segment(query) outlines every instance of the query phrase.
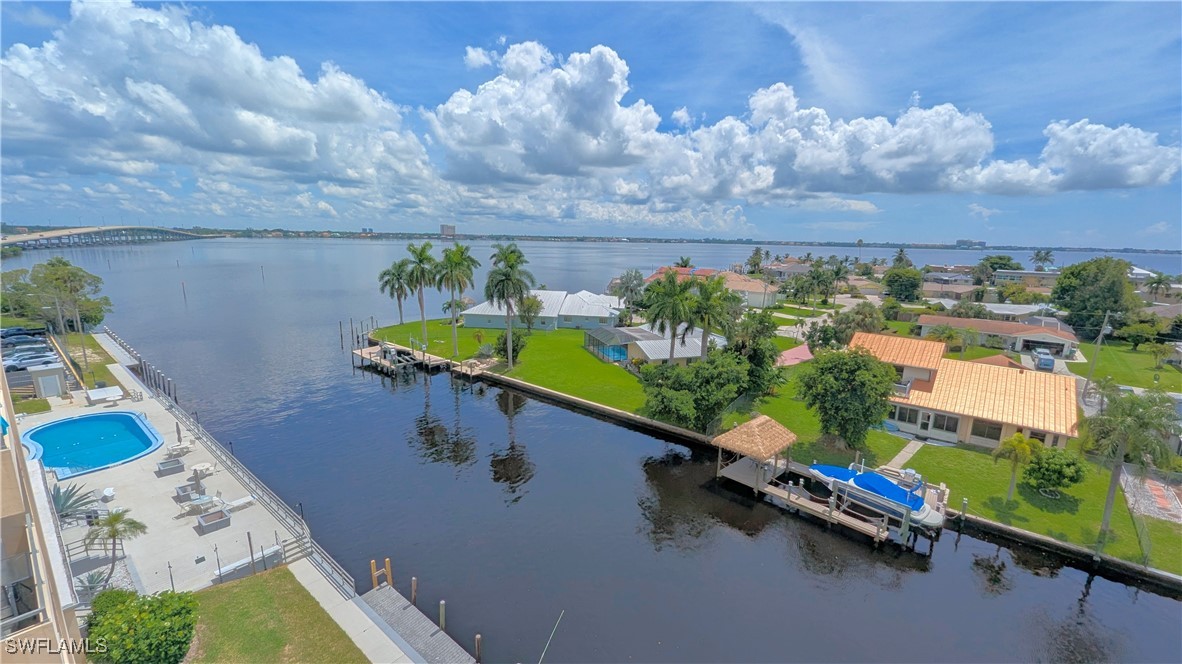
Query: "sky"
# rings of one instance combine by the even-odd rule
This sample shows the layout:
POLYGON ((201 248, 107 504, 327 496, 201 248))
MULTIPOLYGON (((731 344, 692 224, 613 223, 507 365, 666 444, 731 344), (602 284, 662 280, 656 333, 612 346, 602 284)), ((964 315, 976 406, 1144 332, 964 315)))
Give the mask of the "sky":
POLYGON ((1 4, 0 206, 7 223, 70 225, 128 224, 420 232, 453 222, 464 233, 746 238, 800 241, 892 241, 938 243, 971 238, 1001 244, 1182 249, 1182 3, 383 3, 114 2, 1 4))

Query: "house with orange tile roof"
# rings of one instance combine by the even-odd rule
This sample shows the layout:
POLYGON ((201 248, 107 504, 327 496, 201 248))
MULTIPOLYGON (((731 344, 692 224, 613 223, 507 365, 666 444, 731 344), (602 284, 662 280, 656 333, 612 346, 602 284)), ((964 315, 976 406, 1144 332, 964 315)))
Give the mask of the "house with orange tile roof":
POLYGON ((919 438, 996 448, 1000 441, 1019 431, 1052 447, 1062 447, 1077 434, 1078 416, 1075 378, 1061 375, 986 363, 944 359, 945 344, 927 340, 859 332, 852 337, 850 348, 864 348, 881 360, 894 366, 899 377, 888 418, 903 431, 919 438))
POLYGON ((1068 329, 1017 322, 982 319, 965 318, 937 315, 920 315, 918 321, 920 328, 920 337, 926 337, 936 326, 947 325, 956 329, 972 329, 977 331, 980 337, 979 341, 984 345, 988 337, 996 337, 1000 343, 992 347, 1002 347, 1019 352, 1032 351, 1037 348, 1045 348, 1055 355, 1069 357, 1073 356, 1080 340, 1068 329))
POLYGON ((766 281, 754 278, 731 271, 726 271, 719 273, 723 278, 727 289, 739 295, 747 306, 761 308, 775 306, 779 298, 778 287, 766 281))
POLYGON ((718 274, 719 270, 709 268, 681 267, 665 266, 656 269, 652 274, 645 278, 645 284, 648 284, 659 279, 667 272, 672 271, 676 273, 679 282, 683 282, 692 278, 707 278, 718 274))

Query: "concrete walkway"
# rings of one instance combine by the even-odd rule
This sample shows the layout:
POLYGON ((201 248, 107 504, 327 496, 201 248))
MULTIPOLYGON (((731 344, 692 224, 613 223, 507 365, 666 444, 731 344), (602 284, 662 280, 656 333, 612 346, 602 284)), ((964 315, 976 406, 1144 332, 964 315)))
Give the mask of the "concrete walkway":
POLYGON ((924 446, 924 442, 916 440, 912 440, 893 458, 884 465, 892 468, 901 469, 911 458, 915 454, 924 446))

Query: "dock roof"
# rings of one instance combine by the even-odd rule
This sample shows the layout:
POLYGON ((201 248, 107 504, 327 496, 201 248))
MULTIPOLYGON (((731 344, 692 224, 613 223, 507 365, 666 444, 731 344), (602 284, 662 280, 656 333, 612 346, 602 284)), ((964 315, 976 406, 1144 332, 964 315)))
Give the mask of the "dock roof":
POLYGON ((794 443, 798 438, 793 432, 766 415, 761 415, 713 438, 710 443, 720 448, 760 461, 771 459, 794 443))

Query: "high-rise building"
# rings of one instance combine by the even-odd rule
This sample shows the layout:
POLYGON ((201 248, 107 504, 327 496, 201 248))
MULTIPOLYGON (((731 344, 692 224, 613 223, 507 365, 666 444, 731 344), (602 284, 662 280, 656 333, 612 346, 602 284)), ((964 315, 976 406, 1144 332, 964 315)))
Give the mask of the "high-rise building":
POLYGON ((455 225, 449 224, 441 224, 440 230, 440 234, 444 237, 454 237, 456 233, 456 229, 455 225))

